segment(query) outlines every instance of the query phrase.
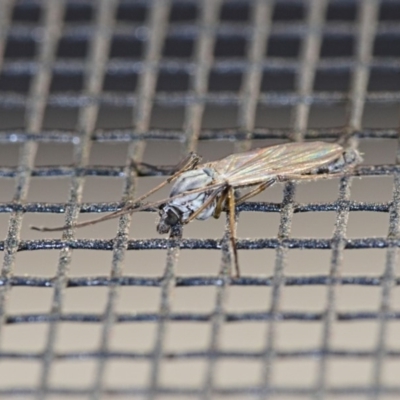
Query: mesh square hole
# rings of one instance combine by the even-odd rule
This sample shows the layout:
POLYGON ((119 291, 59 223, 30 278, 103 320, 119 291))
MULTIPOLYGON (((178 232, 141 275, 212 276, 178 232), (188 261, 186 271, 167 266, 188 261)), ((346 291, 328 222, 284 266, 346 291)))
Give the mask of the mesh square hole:
MULTIPOLYGON (((179 276, 189 277, 194 276, 214 276, 218 275, 220 269, 221 261, 221 253, 217 251, 218 252, 211 252, 208 250, 193 250, 189 249, 185 250, 184 249, 180 251, 178 263, 178 270, 179 276)), ((203 237, 209 237, 210 235, 205 236, 203 237)), ((208 305, 208 300, 206 302, 208 305)))
POLYGON ((379 277, 383 275, 387 251, 386 249, 346 249, 344 252, 344 256, 342 266, 342 272, 344 276, 356 276, 373 278, 374 277, 379 277))
POLYGON ((318 368, 318 364, 317 360, 307 358, 287 359, 274 359, 274 365, 271 385, 282 387, 289 387, 294 386, 296 387, 307 388, 314 385, 316 380, 318 368))
POLYGON ((134 113, 134 109, 128 104, 128 105, 119 106, 115 105, 104 105, 100 106, 99 111, 97 115, 96 128, 99 129, 119 129, 127 127, 132 127, 135 121, 132 121, 134 113))
MULTIPOLYGON (((52 166, 56 167, 65 166, 71 165, 73 161, 73 145, 69 143, 65 144, 55 143, 40 143, 38 147, 35 159, 35 166, 40 167, 46 166, 50 167, 52 166)), ((59 179, 65 179, 63 176, 59 179)))
MULTIPOLYGON (((114 167, 125 167, 126 163, 127 155, 127 143, 118 143, 114 142, 102 143, 97 142, 92 144, 91 148, 90 153, 89 165, 94 166, 104 166, 105 169, 107 166, 114 167)), ((111 183, 111 178, 118 179, 118 177, 110 177, 110 181, 111 183)))
POLYGON ((328 366, 329 374, 327 374, 327 380, 330 386, 344 386, 351 385, 365 387, 371 383, 372 362, 368 359, 361 360, 341 359, 329 359, 328 366))
POLYGON ((396 359, 387 359, 383 364, 382 379, 383 385, 390 385, 394 386, 398 384, 398 372, 400 369, 400 361, 396 359))
POLYGON ((220 340, 220 345, 221 351, 261 351, 266 346, 267 324, 263 322, 244 321, 239 323, 226 323, 222 325, 220 340))
POLYGON ((346 236, 349 238, 358 238, 385 237, 388 235, 389 223, 389 217, 388 213, 366 212, 351 212, 349 218, 347 228, 347 232, 346 236))
POLYGON ((144 22, 148 14, 148 8, 145 3, 139 3, 135 4, 135 2, 121 2, 118 6, 116 19, 119 21, 130 22, 144 22))
POLYGON ((316 129, 325 128, 336 128, 339 126, 345 126, 347 121, 346 108, 344 104, 334 104, 332 105, 318 104, 317 103, 312 105, 310 110, 308 127, 316 129))
POLYGON ((400 37, 396 35, 393 35, 389 33, 378 33, 375 37, 373 52, 374 57, 400 57, 400 37))
MULTIPOLYGON (((301 181, 297 184, 296 189, 296 193, 295 198, 297 202, 305 204, 314 203, 328 203, 336 201, 338 197, 339 193, 339 181, 338 177, 333 179, 323 179, 315 181, 301 181)), ((306 215, 311 213, 309 212, 303 214, 306 215)), ((319 211, 315 213, 319 215, 319 211)))
POLYGON ((214 56, 218 58, 219 57, 223 58, 236 57, 244 57, 246 48, 246 38, 239 36, 234 36, 230 37, 217 37, 214 50, 214 56))
POLYGON ((255 124, 257 128, 288 128, 291 124, 291 112, 292 108, 289 106, 277 107, 269 106, 264 104, 260 104, 257 108, 256 115, 255 124))
POLYGON ((333 326, 333 332, 331 344, 333 348, 342 349, 349 351, 359 350, 372 351, 376 343, 378 332, 378 326, 377 321, 369 321, 357 320, 355 321, 336 321, 333 326))
POLYGON ((161 366, 161 371, 160 384, 167 387, 169 386, 185 388, 197 388, 202 385, 206 371, 206 362, 203 360, 163 360, 161 366))
POLYGON ((320 56, 324 58, 335 57, 349 57, 353 55, 355 43, 354 45, 354 37, 345 35, 342 36, 325 36, 323 39, 320 56))
POLYGON ((169 108, 166 104, 162 104, 153 106, 152 110, 151 119, 150 125, 151 129, 182 129, 183 123, 185 116, 185 106, 172 104, 169 108))
POLYGON ((42 365, 38 362, 29 362, 25 359, 20 360, 8 360, 0 362, 0 375, 2 378, 0 382, 0 390, 8 389, 11 387, 32 387, 37 384, 38 380, 40 376, 42 365))
POLYGON ((305 7, 303 3, 294 1, 288 1, 280 3, 276 3, 273 14, 273 21, 290 21, 303 20, 305 16, 305 7))
MULTIPOLYGON (((0 115, 6 115, 8 118, 0 118, 0 129, 10 130, 13 129, 25 129, 25 110, 19 107, 13 109, 6 106, 0 106, 0 115)), ((18 157, 13 160, 18 161, 18 157)), ((7 143, 5 146, 9 146, 7 143)))
MULTIPOLYGON (((151 352, 155 343, 157 330, 157 323, 153 322, 136 322, 132 323, 115 323, 112 329, 112 334, 109 339, 110 350, 118 352, 151 352)), ((167 339, 170 337, 167 334, 167 339)), ((169 329, 170 322, 167 329, 169 329)))
POLYGON ((82 74, 70 75, 62 74, 58 74, 53 74, 50 88, 50 92, 54 93, 61 92, 79 92, 83 90, 83 85, 84 83, 82 74))
MULTIPOLYGON (((387 321, 388 328, 388 332, 386 336, 386 342, 387 348, 391 349, 395 349, 396 351, 400 350, 398 339, 400 332, 400 321, 396 320, 392 321, 387 321)), ((395 292, 395 295, 396 301, 391 303, 395 306, 392 308, 398 311, 400 307, 398 297, 399 299, 398 288, 395 292)))
POLYGON ((379 91, 400 92, 400 70, 393 70, 389 68, 372 68, 368 88, 369 92, 379 91))
POLYGON ((209 345, 211 332, 211 324, 207 322, 208 323, 172 321, 168 323, 165 344, 165 351, 173 353, 175 352, 190 351, 206 351, 209 345))
POLYGON ((328 238, 332 237, 336 219, 336 213, 332 212, 309 212, 305 213, 298 213, 293 216, 293 221, 291 231, 291 236, 295 238, 328 238))
POLYGON ((12 288, 8 296, 7 311, 9 315, 16 314, 31 314, 42 313, 47 314, 50 310, 53 296, 53 292, 50 288, 36 287, 23 287, 25 286, 17 287, 18 286, 12 288))
POLYGON ((253 276, 259 278, 264 277, 269 277, 273 275, 274 265, 275 267, 276 251, 273 249, 262 249, 260 250, 254 249, 250 251, 239 250, 239 264, 242 276, 253 276))
POLYGON ((132 36, 128 37, 116 35, 112 39, 109 57, 112 58, 137 58, 142 56, 143 52, 143 42, 137 39, 132 36))
MULTIPOLYGON (((7 143, 2 143, 0 147, 0 153, 1 167, 6 168, 15 167, 18 165, 19 161, 19 156, 21 149, 21 144, 7 143)), ((2 180, 5 179, 4 177, 2 180)))
POLYGON ((314 83, 314 91, 320 91, 337 92, 335 91, 347 92, 350 87, 350 70, 330 70, 317 70, 314 83))
POLYGON ((57 52, 56 54, 57 58, 70 58, 74 59, 79 58, 86 58, 88 50, 88 39, 81 37, 62 37, 59 42, 57 52))
POLYGON ((180 92, 187 91, 189 87, 190 79, 189 74, 182 72, 174 72, 170 73, 161 71, 158 77, 156 91, 159 92, 180 92))
POLYGON ((169 19, 171 23, 178 22, 189 22, 193 21, 197 18, 198 10, 196 3, 189 3, 181 2, 183 3, 176 2, 172 2, 171 9, 169 19))
POLYGON ((194 40, 190 38, 187 38, 175 36, 170 36, 165 39, 163 52, 162 53, 164 57, 179 58, 187 58, 191 57, 193 52, 194 46, 194 40))
POLYGON ((380 6, 379 21, 396 21, 400 20, 400 6, 397 2, 387 1, 381 1, 380 6))
POLYGON ((271 302, 272 291, 271 287, 263 286, 230 286, 227 292, 226 307, 226 311, 229 313, 263 312, 270 310, 271 302))
POLYGON ((326 16, 327 21, 355 21, 357 14, 357 2, 353 1, 341 2, 330 1, 328 5, 326 16))
POLYGON ((238 92, 242 84, 242 73, 220 72, 215 71, 210 73, 209 77, 208 90, 212 92, 229 91, 233 91, 238 92))
POLYGON ((367 311, 375 312, 379 309, 381 294, 381 288, 372 286, 346 285, 342 285, 337 288, 336 294, 337 296, 336 303, 337 309, 341 312, 355 312, 360 310, 367 311))
POLYGON ((6 43, 6 46, 4 54, 5 59, 9 58, 14 59, 22 59, 20 58, 26 59, 33 58, 36 53, 36 42, 34 37, 25 37, 20 39, 18 38, 9 37, 6 43))
POLYGON ((263 237, 270 238, 275 238, 277 237, 280 220, 280 216, 278 213, 256 212, 242 212, 240 216, 239 221, 237 228, 237 237, 242 238, 259 238, 263 237))
MULTIPOLYGON (((2 351, 7 352, 16 352, 20 353, 27 352, 41 352, 45 347, 48 330, 48 324, 42 323, 27 324, 24 323, 20 324, 5 324, 2 330, 2 351)), ((3 357, 1 365, 7 363, 6 358, 3 357)), ((5 375, 1 374, 3 380, 5 375)))
POLYGON ((299 56, 300 46, 300 38, 292 36, 283 36, 271 34, 267 47, 267 57, 273 57, 296 58, 299 56))
MULTIPOLYGON (((370 102, 365 104, 363 116, 362 121, 362 125, 364 129, 379 129, 392 128, 398 126, 398 106, 390 99, 390 95, 387 96, 389 101, 385 104, 381 104, 370 102)), ((395 148, 393 147, 391 152, 395 151, 395 148)))
POLYGON ((74 361, 68 360, 64 361, 56 360, 58 361, 53 361, 50 376, 50 385, 55 386, 63 386, 65 385, 69 387, 80 388, 87 388, 88 386, 93 384, 96 368, 96 361, 92 360, 82 360, 74 361))
POLYGON ((64 322, 58 325, 57 336, 55 347, 55 351, 63 353, 74 352, 85 352, 96 351, 100 345, 101 342, 102 324, 85 323, 87 324, 72 322, 64 322))
POLYGON ((77 108, 63 108, 47 106, 46 109, 43 124, 43 129, 53 130, 72 130, 76 129, 76 127, 78 116, 78 112, 77 108))
POLYGON ((106 386, 118 387, 137 386, 140 388, 145 388, 148 383, 148 378, 150 373, 151 363, 147 360, 108 360, 106 374, 104 381, 106 386))
POLYGON ((232 382, 235 382, 235 386, 239 386, 259 385, 261 377, 262 366, 259 360, 248 360, 244 359, 240 360, 228 360, 218 360, 217 362, 215 380, 216 384, 220 387, 232 387, 232 382))
POLYGON ((326 306, 326 288, 322 286, 302 285, 304 286, 285 286, 281 288, 281 310, 284 312, 294 312, 292 311, 303 313, 318 313, 323 312, 326 306))
POLYGON ((108 289, 105 287, 70 287, 64 292, 63 305, 63 312, 67 314, 72 313, 98 314, 103 313, 107 302, 108 289))
MULTIPOLYGON (((161 277, 164 271, 166 259, 166 250, 162 250, 158 251, 152 251, 148 252, 142 251, 129 251, 125 253, 124 272, 124 276, 131 276, 155 278, 161 277)), ((132 231, 137 232, 138 228, 133 220, 132 231)), ((153 220, 152 228, 154 228, 154 237, 156 234, 153 220)), ((182 254, 179 259, 181 260, 182 254)))
POLYGON ((104 79, 103 86, 103 90, 107 92, 107 91, 112 92, 132 92, 132 93, 136 90, 138 81, 138 73, 115 73, 108 72, 104 79))
POLYGON ((46 203, 66 203, 69 195, 70 189, 70 178, 61 177, 56 179, 49 179, 49 177, 41 178, 37 177, 33 177, 30 181, 29 189, 28 194, 28 201, 33 203, 37 202, 46 203))
POLYGON ((181 287, 175 288, 173 296, 172 307, 173 312, 178 313, 212 313, 215 306, 216 298, 216 288, 212 286, 202 287, 197 287, 192 286, 188 287, 181 287))
POLYGON ((0 92, 13 92, 27 94, 29 90, 31 82, 31 75, 27 75, 15 74, 15 75, 4 73, 0 75, 0 92))
POLYGON ((282 71, 275 70, 271 71, 267 71, 263 73, 261 85, 261 92, 276 92, 274 91, 282 92, 294 91, 295 80, 295 76, 294 72, 282 70, 282 71))
MULTIPOLYGON (((362 155, 364 165, 377 165, 394 164, 396 159, 397 144, 397 140, 389 139, 378 139, 373 141, 360 141, 359 150, 362 155)), ((392 180, 392 178, 383 176, 375 177, 362 177, 360 181, 364 180, 369 183, 368 190, 364 185, 364 195, 369 199, 371 195, 377 201, 384 198, 388 199, 389 184, 392 180), (383 190, 384 197, 379 194, 374 188, 373 184, 378 184, 379 188, 383 190)), ((355 189, 356 194, 358 189, 357 186, 362 184, 361 182, 357 183, 358 179, 354 179, 355 189)), ((373 108, 367 107, 366 112, 369 113, 377 113, 373 108)), ((371 122, 373 118, 368 117, 371 122)), ((383 117, 381 121, 383 124, 383 117)), ((390 201, 392 197, 390 194, 390 201)))
POLYGON ((39 250, 32 252, 28 251, 24 252, 17 252, 16 263, 13 271, 15 276, 19 276, 29 280, 28 276, 32 276, 36 278, 42 278, 53 279, 57 272, 57 268, 59 260, 60 254, 59 250, 39 250))
POLYGON ((42 8, 40 7, 40 3, 36 2, 19 2, 21 3, 16 3, 13 9, 12 14, 12 20, 15 22, 19 22, 23 23, 26 22, 30 23, 35 22, 39 22, 41 15, 42 8))
POLYGON ((286 274, 290 277, 299 277, 310 278, 328 274, 329 272, 331 260, 331 253, 329 250, 309 249, 290 249, 286 257, 286 261, 287 265, 285 269, 286 274))
POLYGON ((207 104, 204 111, 203 116, 202 125, 203 129, 227 129, 231 128, 237 124, 236 122, 238 118, 238 110, 237 106, 233 105, 225 106, 214 104, 207 104))
POLYGON ((116 313, 152 313, 156 314, 159 312, 161 291, 159 287, 121 286, 118 290, 119 293, 116 308, 116 313))
POLYGON ((109 278, 111 274, 112 251, 92 251, 85 249, 75 249, 73 253, 69 268, 69 276, 71 279, 78 278, 85 278, 90 280, 90 277, 96 276, 100 277, 109 278))
MULTIPOLYGON (((276 327, 276 348, 282 351, 295 351, 299 349, 314 349, 319 347, 320 345, 322 334, 322 325, 318 322, 290 321, 281 321, 275 325, 276 327)), ((267 341, 267 336, 264 340, 267 341)))
POLYGON ((242 3, 233 3, 225 2, 222 6, 220 12, 220 20, 222 21, 239 22, 248 20, 250 15, 250 6, 244 2, 242 3))
POLYGON ((67 2, 65 11, 64 20, 67 22, 90 22, 93 18, 93 9, 92 5, 88 3, 72 2, 67 2))
POLYGON ((351 199, 361 202, 374 202, 378 203, 385 202, 390 202, 393 197, 393 176, 381 176, 377 177, 371 176, 366 176, 359 179, 354 179, 352 183, 351 194, 351 199))

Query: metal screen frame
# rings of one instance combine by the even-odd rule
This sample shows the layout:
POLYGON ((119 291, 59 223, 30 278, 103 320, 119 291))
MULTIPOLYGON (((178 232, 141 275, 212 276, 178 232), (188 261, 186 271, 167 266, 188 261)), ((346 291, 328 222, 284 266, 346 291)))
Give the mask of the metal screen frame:
POLYGON ((230 277, 231 257, 228 244, 229 224, 222 239, 184 239, 180 228, 173 231, 169 239, 131 240, 128 236, 131 218, 127 215, 121 217, 114 240, 77 240, 74 230, 65 230, 61 239, 20 240, 23 215, 27 213, 65 213, 65 223, 70 226, 77 222, 79 213, 113 212, 135 195, 138 174, 132 163, 142 161, 146 141, 163 139, 181 142, 181 154, 196 150, 198 141, 235 140, 235 152, 249 149, 254 139, 276 139, 301 141, 307 139, 346 139, 355 146, 363 139, 398 139, 398 129, 364 129, 362 121, 365 103, 400 104, 400 91, 368 91, 371 68, 399 71, 400 58, 377 58, 372 54, 376 34, 400 35, 400 23, 379 23, 379 0, 354 1, 358 10, 355 23, 325 23, 329 4, 345 0, 310 0, 302 2, 306 14, 303 22, 289 24, 272 21, 275 4, 292 4, 292 0, 250 1, 250 18, 247 24, 221 23, 219 17, 223 4, 241 4, 243 0, 189 0, 199 8, 195 24, 169 24, 170 8, 180 0, 135 1, 149 7, 144 23, 130 24, 117 23, 116 15, 119 4, 130 4, 129 0, 83 0, 31 1, 43 7, 39 30, 33 30, 12 22, 12 10, 17 3, 27 6, 27 1, 3 0, 0 4, 0 69, 4 75, 32 75, 28 96, 0 91, 0 108, 25 109, 25 128, 0 130, 0 143, 22 143, 18 167, 0 167, 0 178, 13 178, 17 184, 12 203, 0 204, 0 212, 10 214, 7 238, 0 242, 3 258, 0 282, 0 337, 6 324, 48 323, 48 334, 44 351, 37 353, 0 351, 0 361, 38 359, 41 363, 40 383, 36 388, 0 387, 0 397, 27 396, 43 399, 54 395, 91 397, 137 395, 152 399, 163 395, 205 398, 243 396, 263 399, 290 396, 323 398, 363 395, 374 400, 389 395, 400 396, 400 386, 387 386, 383 380, 383 365, 388 358, 400 358, 400 350, 387 349, 386 339, 389 321, 400 319, 400 310, 391 309, 391 291, 400 281, 395 271, 398 262, 400 195, 400 146, 397 150, 396 165, 359 166, 353 174, 357 176, 394 176, 393 200, 384 204, 350 201, 351 176, 341 178, 338 199, 329 203, 297 204, 294 199, 296 182, 285 184, 283 203, 249 202, 238 207, 238 212, 251 211, 280 213, 278 238, 238 239, 238 249, 276 249, 275 273, 270 278, 230 277), (116 323, 157 321, 156 340, 152 352, 111 352, 108 346, 109 334, 116 323), (211 328, 208 348, 201 352, 165 352, 165 334, 167 321, 209 321, 211 328), (219 350, 222 324, 239 321, 257 321, 268 324, 264 348, 259 352, 230 352, 219 350), (276 323, 283 320, 304 321, 321 321, 324 329, 319 348, 294 351, 276 351, 276 323), (343 350, 332 348, 332 324, 336 321, 358 321, 379 320, 379 332, 374 351, 343 350), (54 352, 58 327, 65 321, 102 324, 101 341, 96 352, 62 353, 54 352), (282 358, 318 358, 318 374, 314 388, 278 387, 270 383, 275 360, 282 358), (97 359, 96 375, 92 387, 85 389, 49 386, 49 375, 53 360, 78 359, 97 359), (219 359, 260 359, 263 363, 263 374, 257 387, 218 387, 215 382, 217 363, 219 359), (201 387, 194 389, 160 385, 160 367, 162 359, 186 359, 207 359, 206 373, 201 387), (151 370, 148 387, 106 387, 104 378, 108 359, 151 359, 151 370), (323 285, 327 287, 327 307, 324 313, 282 312, 280 306, 282 287, 292 285, 323 285), (374 359, 373 375, 369 387, 329 386, 327 363, 332 358, 374 359), (385 272, 381 277, 341 277, 341 269, 344 249, 387 248, 385 272), (331 251, 330 273, 326 276, 285 277, 287 250, 296 249, 327 249, 331 251), (180 249, 217 249, 221 251, 221 264, 218 277, 178 277, 175 271, 180 249), (8 315, 7 296, 15 286, 43 287, 53 291, 52 310, 46 314, 8 315), (226 308, 226 290, 231 285, 272 287, 271 307, 268 312, 227 313, 226 308), (336 211, 336 223, 333 237, 329 239, 294 239, 290 237, 292 218, 296 212, 336 211), (161 288, 159 313, 116 314, 117 291, 123 286, 156 286, 161 288), (171 296, 175 286, 214 286, 218 289, 213 313, 172 313, 171 296), (16 253, 42 249, 60 249, 56 278, 52 279, 13 275, 16 253), (107 304, 103 314, 63 313, 63 294, 68 287, 105 286, 109 288, 107 304), (138 249, 168 249, 163 277, 141 278, 123 276, 124 253, 138 249), (68 270, 73 249, 113 251, 110 277, 68 278, 68 270), (381 288, 380 310, 376 312, 337 312, 336 293, 340 285, 376 286, 381 288), (124 195, 120 203, 82 203, 82 190, 86 176, 125 177, 124 195), (27 203, 27 194, 32 177, 66 177, 71 177, 69 197, 65 204, 27 203), (390 213, 388 237, 345 238, 349 212, 364 211, 390 213), (94 142, 126 142, 129 148, 125 167, 89 166, 90 145, 94 142), (347 104, 347 124, 334 129, 308 129, 311 105, 330 105, 347 104), (35 159, 38 143, 72 143, 74 148, 72 166, 36 167, 35 159), (264 53, 271 34, 298 34, 301 39, 300 54, 297 60, 265 57, 264 53), (319 57, 323 36, 342 34, 354 34, 356 50, 353 57, 327 60, 319 57), (205 107, 210 105, 233 105, 238 107, 237 129, 202 129, 205 107), (257 105, 293 106, 290 128, 256 128, 257 105), (96 121, 101 105, 132 108, 132 127, 118 129, 97 129, 96 121), (185 108, 183 129, 151 129, 151 113, 154 104, 185 108), (144 43, 143 57, 139 60, 108 59, 112 39, 114 34, 138 38, 144 43), (79 109, 78 123, 75 130, 48 130, 43 125, 45 111, 48 106, 79 109), (316 71, 351 71, 349 92, 314 92, 316 71), (262 73, 272 70, 286 70, 296 73, 295 91, 267 93, 261 90, 262 73), (86 60, 65 61, 57 58, 57 46, 62 36, 87 38, 89 45, 86 60), (193 57, 189 60, 168 60, 161 55, 166 36, 195 39, 193 57), (227 60, 213 59, 217 37, 237 37, 246 40, 246 56, 242 59, 227 60), (244 74, 239 92, 209 93, 208 83, 211 70, 225 73, 236 71, 244 74), (33 36, 38 43, 34 60, 11 61, 4 57, 7 39, 11 36, 23 41, 33 36), (138 73, 137 91, 131 94, 104 93, 102 88, 106 73, 125 74, 138 73), (159 71, 190 72, 189 87, 187 92, 159 93, 156 88, 159 71), (66 7, 74 3, 93 4, 93 24, 76 29, 63 23, 66 7), (69 75, 84 74, 82 93, 51 93, 50 86, 54 72, 69 75))

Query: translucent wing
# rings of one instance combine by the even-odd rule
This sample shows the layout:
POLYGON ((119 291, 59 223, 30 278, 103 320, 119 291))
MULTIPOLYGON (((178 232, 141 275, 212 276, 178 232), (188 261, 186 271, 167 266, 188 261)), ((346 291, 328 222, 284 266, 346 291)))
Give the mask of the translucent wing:
POLYGON ((221 160, 206 165, 213 168, 220 174, 222 179, 228 181, 230 185, 237 187, 257 184, 265 181, 270 177, 302 174, 310 172, 315 169, 329 164, 340 157, 344 150, 341 145, 321 142, 308 142, 304 143, 290 143, 252 150, 248 152, 231 155, 221 160))

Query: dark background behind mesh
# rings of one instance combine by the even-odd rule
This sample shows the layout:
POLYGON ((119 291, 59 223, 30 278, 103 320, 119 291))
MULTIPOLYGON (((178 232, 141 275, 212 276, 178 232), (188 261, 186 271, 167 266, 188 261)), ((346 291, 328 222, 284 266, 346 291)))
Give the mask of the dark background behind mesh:
MULTIPOLYGON (((400 85, 400 2, 396 0, 251 0, 152 0, 1 0, 0 5, 0 207, 3 258, 0 280, 0 398, 91 398, 235 398, 396 399, 400 396, 400 299, 398 269, 400 180, 398 140, 400 85), (207 161, 268 144, 316 139, 329 141, 342 140, 364 153, 364 162, 350 177, 310 183, 277 185, 238 208, 238 244, 242 278, 232 279, 225 218, 192 223, 169 238, 156 236, 154 213, 144 212, 80 230, 49 234, 30 231, 29 225, 61 225, 73 222, 118 209, 127 199, 141 195, 164 179, 145 169, 138 175, 131 161, 165 166, 174 164, 190 151, 198 151, 207 161)), ((151 198, 160 199, 169 192, 164 190, 151 198)))

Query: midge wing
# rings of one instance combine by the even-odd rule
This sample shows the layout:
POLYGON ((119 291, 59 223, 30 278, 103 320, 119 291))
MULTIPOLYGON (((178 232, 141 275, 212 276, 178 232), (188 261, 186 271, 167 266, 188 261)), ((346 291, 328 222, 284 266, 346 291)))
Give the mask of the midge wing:
POLYGON ((341 145, 321 142, 307 142, 305 143, 290 143, 252 150, 244 153, 233 154, 221 160, 213 162, 207 165, 216 170, 221 175, 221 179, 225 180, 232 186, 236 187, 259 184, 278 175, 294 175, 308 173, 315 169, 329 164, 337 159, 343 154, 344 150, 341 145))

